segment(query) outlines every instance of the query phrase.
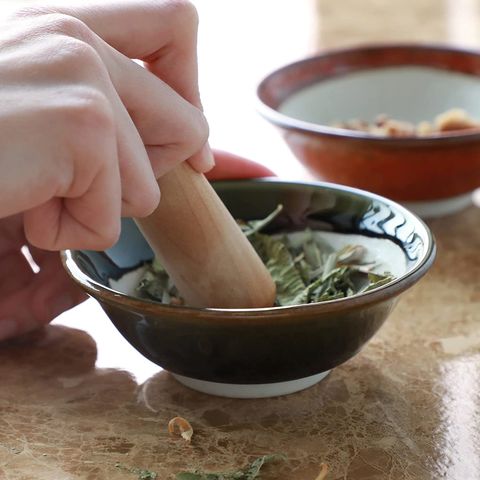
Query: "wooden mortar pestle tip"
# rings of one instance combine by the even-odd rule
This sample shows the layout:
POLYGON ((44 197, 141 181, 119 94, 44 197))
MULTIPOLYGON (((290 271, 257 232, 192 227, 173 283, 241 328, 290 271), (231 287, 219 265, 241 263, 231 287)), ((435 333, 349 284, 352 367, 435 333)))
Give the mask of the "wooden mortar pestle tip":
POLYGON ((149 217, 135 220, 156 255, 169 274, 188 306, 216 308, 255 308, 270 307, 274 304, 276 292, 275 285, 268 271, 252 246, 205 177, 192 168, 185 162, 158 180, 162 196, 158 207, 149 217))

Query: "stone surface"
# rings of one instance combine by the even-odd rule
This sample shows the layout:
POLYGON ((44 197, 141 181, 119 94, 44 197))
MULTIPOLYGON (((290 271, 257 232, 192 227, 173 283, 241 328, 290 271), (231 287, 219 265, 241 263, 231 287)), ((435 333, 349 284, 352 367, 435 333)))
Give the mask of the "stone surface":
POLYGON ((265 400, 234 400, 211 397, 188 390, 131 349, 115 331, 93 300, 66 314, 43 331, 3 345, 0 351, 0 477, 11 480, 88 479, 136 479, 135 468, 152 469, 162 479, 173 478, 174 472, 192 468, 232 470, 259 455, 283 452, 289 459, 267 467, 262 478, 282 480, 315 480, 321 461, 330 465, 329 479, 477 479, 480 471, 480 282, 480 208, 473 207, 459 215, 429 222, 438 241, 438 259, 428 276, 403 296, 386 325, 358 356, 336 369, 321 383, 301 393, 265 400), (169 419, 178 415, 188 418, 195 431, 191 446, 166 432, 169 419))
MULTIPOLYGON (((264 400, 230 400, 199 394, 182 387, 171 376, 143 358, 122 339, 96 304, 92 300, 63 315, 44 331, 0 345, 0 479, 19 480, 138 479, 138 468, 156 471, 159 479, 174 479, 174 473, 184 469, 230 470, 266 453, 284 453, 288 459, 265 468, 264 480, 315 480, 321 461, 330 465, 328 480, 425 480, 435 478, 470 480, 480 479, 480 208, 473 207, 457 215, 429 222, 438 241, 438 258, 429 275, 402 297, 389 321, 358 356, 336 369, 321 383, 299 394, 264 400), (188 418, 195 431, 191 445, 167 433, 168 419, 178 415, 188 418)), ((308 4, 320 11, 318 23, 310 18, 305 31, 298 29, 298 37, 292 41, 300 53, 307 54, 307 38, 314 38, 317 45, 336 46, 364 40, 439 40, 472 43, 478 42, 478 2, 358 0, 308 2, 263 2, 262 13, 269 4, 273 15, 255 19, 248 34, 259 40, 275 17, 274 7, 283 19, 301 3, 304 16, 308 4), (458 5, 452 17, 452 5, 458 5)), ((231 9, 247 14, 253 2, 228 2, 231 9)), ((232 24, 230 35, 241 45, 242 25, 232 24)), ((199 2, 200 14, 215 13, 207 1, 199 2)), ((219 97, 214 117, 218 119, 225 102, 219 97)), ((201 48, 205 59, 210 38, 205 34, 201 48)), ((270 139, 269 127, 262 123, 259 133, 270 139)), ((259 65, 264 51, 250 53, 259 65)), ((207 29, 222 20, 206 18, 207 29)), ((276 45, 289 44, 290 31, 276 45)), ((207 105, 215 105, 213 93, 204 100, 207 105)), ((252 60, 252 73, 262 69, 252 60)), ((242 141, 249 142, 248 126, 242 141)))

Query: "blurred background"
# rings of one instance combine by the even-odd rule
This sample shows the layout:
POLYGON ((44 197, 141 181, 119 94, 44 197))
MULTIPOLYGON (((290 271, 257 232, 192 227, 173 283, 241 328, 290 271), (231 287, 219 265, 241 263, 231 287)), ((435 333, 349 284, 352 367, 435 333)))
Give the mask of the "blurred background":
POLYGON ((200 85, 205 109, 210 122, 212 145, 243 155, 264 163, 281 176, 308 177, 281 139, 277 131, 255 112, 255 89, 260 79, 275 68, 326 49, 371 43, 402 42, 440 43, 474 47, 480 45, 480 1, 475 0, 208 0, 194 0, 200 15, 199 45, 200 85))
MULTIPOLYGON (((473 47, 480 45, 480 0, 193 0, 200 14, 199 49, 200 85, 205 110, 211 126, 211 142, 213 146, 235 152, 265 164, 282 176, 302 178, 309 176, 296 161, 274 128, 257 115, 255 107, 255 90, 260 79, 275 68, 325 49, 377 42, 434 42, 473 47)), ((3 11, 28 3, 42 4, 48 2, 16 0, 0 0, 0 6, 3 11)))

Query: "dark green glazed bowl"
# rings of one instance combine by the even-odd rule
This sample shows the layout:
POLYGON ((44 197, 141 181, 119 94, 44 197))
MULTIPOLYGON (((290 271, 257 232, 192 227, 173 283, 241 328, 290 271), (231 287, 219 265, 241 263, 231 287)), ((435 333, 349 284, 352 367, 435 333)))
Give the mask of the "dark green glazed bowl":
POLYGON ((270 229, 271 233, 296 231, 307 228, 388 239, 400 247, 405 255, 406 272, 388 284, 369 292, 348 298, 315 304, 257 309, 205 309, 165 305, 136 297, 111 289, 109 281, 119 279, 152 258, 152 252, 132 221, 124 221, 120 241, 107 252, 80 251, 65 251, 62 255, 65 268, 70 275, 88 294, 97 299, 120 333, 144 356, 175 375, 177 379, 193 388, 214 394, 242 397, 262 397, 288 393, 305 388, 319 381, 329 370, 353 357, 377 331, 391 312, 398 295, 410 287, 424 275, 432 264, 435 256, 435 244, 428 227, 413 214, 390 200, 365 192, 347 187, 318 183, 295 183, 276 179, 218 182, 213 186, 235 218, 261 219, 281 204, 285 207, 270 229))

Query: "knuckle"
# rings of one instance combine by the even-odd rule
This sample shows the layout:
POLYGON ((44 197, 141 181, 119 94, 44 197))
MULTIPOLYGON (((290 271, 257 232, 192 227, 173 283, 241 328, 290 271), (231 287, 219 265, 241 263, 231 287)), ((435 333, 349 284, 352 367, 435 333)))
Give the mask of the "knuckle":
MULTIPOLYGON (((32 246, 42 250, 51 251, 56 251, 55 246, 50 241, 46 241, 43 237, 39 236, 36 232, 31 232, 25 227, 25 237, 28 243, 32 246)), ((62 248, 57 249, 61 250, 62 248)))
POLYGON ((51 206, 42 205, 40 211, 36 209, 26 212, 24 216, 24 229, 25 237, 29 245, 48 251, 54 251, 69 248, 89 248, 98 242, 99 233, 90 231, 86 232, 82 226, 79 230, 78 225, 72 227, 72 222, 67 227, 62 219, 61 213, 48 207, 51 206), (44 216, 48 217, 47 218, 48 229, 44 228, 45 221, 44 216))
POLYGON ((54 59, 57 64, 60 63, 63 68, 72 69, 78 69, 83 71, 94 70, 97 72, 101 72, 105 68, 99 54, 97 52, 93 47, 84 41, 73 37, 63 36, 63 38, 58 40, 52 45, 55 49, 54 59))
POLYGON ((188 103, 188 110, 181 120, 177 131, 180 136, 177 140, 177 145, 181 150, 186 158, 198 152, 208 140, 209 134, 209 126, 202 111, 193 106, 188 103))
POLYGON ((48 7, 36 6, 30 6, 16 10, 9 15, 9 20, 28 20, 32 28, 39 34, 60 34, 69 36, 86 41, 90 41, 95 36, 90 29, 83 21, 71 15, 56 12, 48 7))
POLYGON ((77 87, 73 87, 73 91, 69 97, 69 100, 62 106, 63 112, 63 121, 67 122, 66 125, 76 129, 81 129, 78 136, 81 141, 81 131, 85 132, 85 130, 102 135, 108 134, 113 132, 115 127, 114 117, 112 108, 106 96, 100 91, 92 87, 77 87))
POLYGON ((98 44, 98 37, 80 20, 72 16, 56 13, 49 13, 28 18, 22 29, 18 29, 18 34, 23 40, 27 40, 32 44, 38 45, 39 53, 42 57, 42 65, 64 75, 85 77, 87 74, 106 77, 106 68, 99 53, 95 48, 98 44))
POLYGON ((189 31, 198 27, 199 20, 199 16, 196 8, 191 1, 187 0, 175 0, 171 2, 170 6, 172 13, 178 24, 183 26, 184 29, 189 31))
POLYGON ((105 226, 101 232, 99 232, 98 236, 91 240, 91 248, 95 250, 105 250, 110 248, 117 243, 120 236, 120 232, 121 230, 120 226, 120 222, 113 222, 109 225, 105 226))
POLYGON ((190 105, 191 108, 188 112, 177 124, 176 134, 177 134, 176 140, 170 144, 175 148, 173 150, 179 161, 184 161, 200 151, 207 141, 209 136, 209 127, 204 115, 200 110, 190 105))
POLYGON ((49 14, 40 15, 39 18, 40 22, 39 27, 47 33, 60 34, 88 42, 92 41, 93 33, 85 23, 79 19, 70 15, 58 13, 47 13, 49 14))
POLYGON ((209 126, 207 121, 202 111, 195 108, 193 111, 192 120, 190 124, 190 137, 193 144, 197 147, 195 151, 199 150, 207 141, 209 136, 209 126))
POLYGON ((158 207, 160 200, 161 195, 160 190, 157 186, 146 189, 143 192, 136 195, 135 204, 129 205, 128 211, 128 216, 143 218, 149 216, 158 207))
POLYGON ((10 20, 21 19, 28 19, 51 13, 51 10, 45 7, 31 5, 29 6, 25 6, 17 9, 10 13, 8 17, 10 20))

